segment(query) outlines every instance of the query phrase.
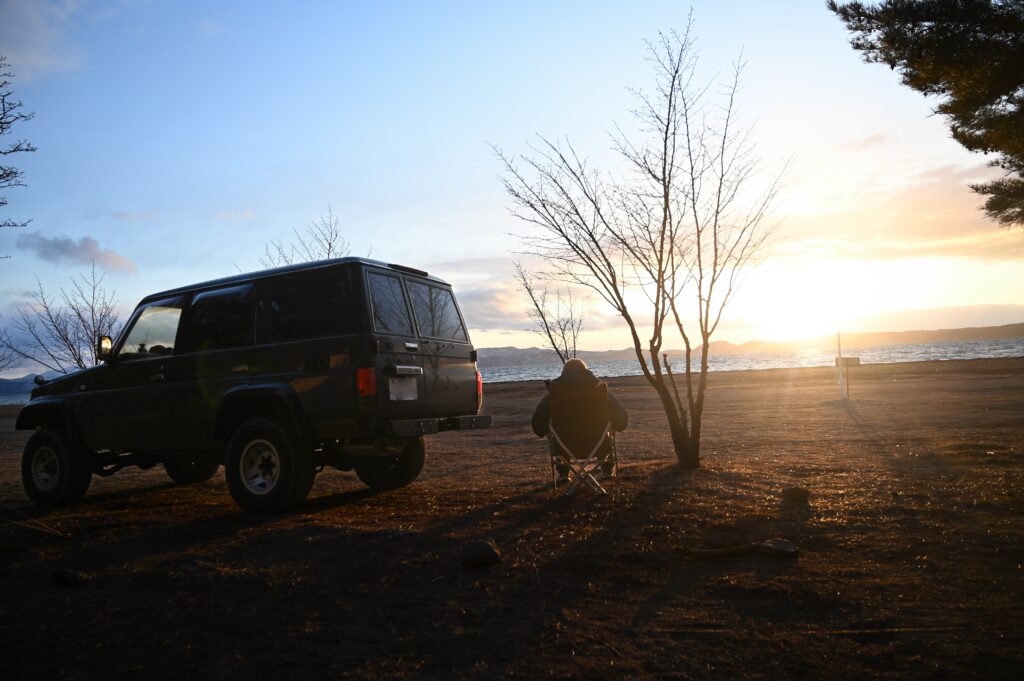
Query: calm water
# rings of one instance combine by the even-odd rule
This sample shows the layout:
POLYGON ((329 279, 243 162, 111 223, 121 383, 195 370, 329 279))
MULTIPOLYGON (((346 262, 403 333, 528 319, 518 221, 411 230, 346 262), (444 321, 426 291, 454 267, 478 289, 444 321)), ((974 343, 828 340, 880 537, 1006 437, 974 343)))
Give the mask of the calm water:
MULTIPOLYGON (((881 346, 844 348, 844 356, 859 356, 865 364, 944 360, 1013 357, 1024 357, 1024 338, 1014 339, 989 341, 945 342, 881 346)), ((710 371, 828 366, 834 366, 834 351, 801 351, 785 353, 756 353, 714 356, 709 359, 710 371)), ((489 383, 546 379, 558 376, 559 365, 553 364, 546 366, 480 368, 484 381, 489 383)), ((589 367, 600 377, 641 375, 637 361, 624 360, 609 362, 592 362, 589 367)), ((0 405, 23 404, 28 401, 28 393, 21 395, 0 395, 0 405)), ((682 358, 670 356, 674 370, 681 371, 684 365, 682 358)))
MULTIPOLYGON (((1024 357, 1024 338, 1003 340, 950 342, 843 348, 843 356, 858 356, 864 364, 1009 357, 1024 357)), ((757 353, 711 356, 709 362, 709 371, 834 366, 834 351, 809 350, 784 353, 757 353)), ((480 368, 485 382, 525 381, 557 377, 559 369, 557 364, 545 366, 480 368)), ((590 363, 591 370, 600 377, 641 375, 639 363, 634 360, 590 363)), ((682 357, 669 356, 673 369, 681 371, 684 365, 682 357)))

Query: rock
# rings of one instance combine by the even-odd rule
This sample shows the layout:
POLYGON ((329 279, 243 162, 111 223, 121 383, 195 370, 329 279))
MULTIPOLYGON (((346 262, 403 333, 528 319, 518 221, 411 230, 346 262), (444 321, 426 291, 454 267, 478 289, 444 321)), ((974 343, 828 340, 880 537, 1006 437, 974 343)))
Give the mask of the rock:
POLYGON ((761 543, 759 547, 759 554, 764 556, 777 557, 795 557, 798 553, 798 549, 795 544, 784 539, 778 538, 770 538, 761 543))
POLYGON ((810 493, 808 489, 796 486, 783 489, 781 494, 783 503, 792 504, 804 504, 808 503, 810 493))
POLYGON ((481 567, 493 565, 501 562, 501 553, 493 539, 474 539, 463 545, 461 560, 463 566, 470 567, 481 567))
POLYGON ((54 583, 59 586, 76 586, 88 581, 92 578, 86 573, 68 569, 55 572, 50 575, 54 583))

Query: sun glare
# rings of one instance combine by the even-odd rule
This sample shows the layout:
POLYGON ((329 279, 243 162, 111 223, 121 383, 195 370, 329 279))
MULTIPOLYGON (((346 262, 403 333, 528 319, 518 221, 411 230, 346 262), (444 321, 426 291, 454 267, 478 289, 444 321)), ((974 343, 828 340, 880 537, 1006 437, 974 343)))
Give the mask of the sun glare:
POLYGON ((879 280, 870 263, 850 261, 828 264, 795 264, 788 266, 766 266, 751 274, 750 280, 746 281, 732 311, 734 316, 747 318, 752 339, 782 341, 816 338, 846 329, 854 322, 879 308, 882 292, 872 283, 879 280))

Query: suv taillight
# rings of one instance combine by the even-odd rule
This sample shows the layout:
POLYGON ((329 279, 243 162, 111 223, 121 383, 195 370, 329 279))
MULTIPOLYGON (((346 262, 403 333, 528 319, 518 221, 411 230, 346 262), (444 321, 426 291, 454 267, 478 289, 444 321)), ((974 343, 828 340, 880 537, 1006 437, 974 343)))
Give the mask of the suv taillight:
POLYGON ((356 371, 356 379, 357 395, 364 397, 370 397, 377 395, 377 387, 376 372, 374 368, 358 368, 356 371))
POLYGON ((480 371, 476 371, 477 404, 477 411, 479 412, 482 407, 483 393, 483 386, 482 375, 480 371))

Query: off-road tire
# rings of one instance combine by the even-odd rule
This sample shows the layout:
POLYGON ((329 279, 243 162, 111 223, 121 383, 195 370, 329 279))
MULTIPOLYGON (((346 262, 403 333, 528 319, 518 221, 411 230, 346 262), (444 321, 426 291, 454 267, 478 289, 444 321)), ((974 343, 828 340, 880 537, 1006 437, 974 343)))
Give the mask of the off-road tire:
POLYGON ((59 431, 52 429, 42 429, 34 432, 27 442, 23 453, 21 470, 23 484, 28 497, 37 504, 50 506, 77 504, 83 497, 91 481, 92 463, 89 452, 69 445, 66 437, 59 431))
POLYGON ((418 476, 424 466, 426 450, 424 441, 422 437, 406 443, 400 454, 389 456, 381 456, 363 459, 354 467, 359 478, 372 489, 380 491, 394 490, 405 486, 413 482, 418 476))
POLYGON ((192 484, 206 481, 212 478, 218 471, 220 464, 216 457, 206 452, 196 452, 191 457, 177 458, 165 461, 163 465, 166 473, 176 484, 192 484))
POLYGON ((225 460, 225 475, 230 493, 237 504, 247 511, 276 512, 297 505, 307 498, 315 476, 312 448, 303 446, 285 427, 272 419, 258 418, 244 423, 236 429, 228 445, 225 460))

